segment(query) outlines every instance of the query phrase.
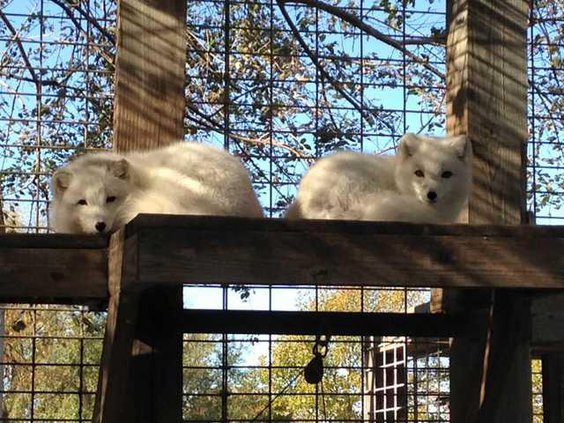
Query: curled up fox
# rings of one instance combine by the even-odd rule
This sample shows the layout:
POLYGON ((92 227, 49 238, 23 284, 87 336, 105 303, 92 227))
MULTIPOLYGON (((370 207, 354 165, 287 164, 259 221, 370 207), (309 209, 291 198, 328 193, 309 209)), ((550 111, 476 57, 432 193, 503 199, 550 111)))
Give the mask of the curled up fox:
POLYGON ((263 213, 252 186, 249 174, 239 159, 218 148, 193 142, 179 142, 165 147, 144 152, 133 152, 122 154, 109 152, 84 154, 55 172, 52 179, 53 200, 50 209, 50 225, 56 232, 71 233, 106 233, 114 231, 124 225, 140 213, 153 213, 261 217, 263 213))
POLYGON ((301 181, 297 197, 287 212, 287 218, 403 221, 419 223, 454 223, 468 199, 472 183, 472 153, 471 144, 466 136, 429 137, 408 133, 400 141, 396 156, 380 156, 355 152, 339 152, 320 159, 306 174, 301 181))

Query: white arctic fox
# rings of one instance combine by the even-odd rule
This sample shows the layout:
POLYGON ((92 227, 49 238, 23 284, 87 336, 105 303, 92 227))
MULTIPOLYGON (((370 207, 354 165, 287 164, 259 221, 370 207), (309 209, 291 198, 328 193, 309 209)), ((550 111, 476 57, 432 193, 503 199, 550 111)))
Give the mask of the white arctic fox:
POLYGON ((399 152, 394 156, 379 156, 354 152, 340 152, 319 160, 302 179, 296 201, 289 207, 287 218, 403 221, 421 223, 450 223, 455 221, 467 199, 471 188, 472 151, 470 143, 465 136, 453 136, 441 138, 427 137, 409 133, 400 140, 399 152))
POLYGON ((51 205, 51 226, 56 232, 71 233, 101 233, 112 232, 128 222, 140 213, 155 213, 263 217, 263 212, 252 187, 248 173, 239 160, 220 149, 198 143, 180 142, 165 147, 149 151, 122 154, 112 153, 96 153, 83 155, 55 172, 52 179, 53 201, 51 205))

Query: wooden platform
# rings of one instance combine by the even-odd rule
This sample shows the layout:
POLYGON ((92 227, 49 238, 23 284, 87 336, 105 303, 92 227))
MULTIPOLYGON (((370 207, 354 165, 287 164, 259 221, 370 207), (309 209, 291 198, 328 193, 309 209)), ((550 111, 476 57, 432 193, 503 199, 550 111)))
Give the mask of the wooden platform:
MULTIPOLYGON (((108 303, 108 316, 94 422, 144 421, 143 414, 163 412, 168 421, 179 421, 182 399, 182 332, 257 333, 281 333, 363 335, 453 336, 470 331, 467 316, 461 314, 309 313, 181 310, 181 294, 169 295, 171 291, 162 287, 181 289, 182 283, 236 283, 282 285, 294 284, 417 287, 502 288, 550 294, 557 288, 564 288, 564 227, 455 225, 444 226, 370 222, 323 221, 295 221, 192 216, 142 215, 110 238, 62 235, 27 235, 9 234, 0 236, 0 300, 4 302, 37 302, 87 304, 95 301, 108 303)), ((533 344, 545 348, 563 345, 560 337, 554 335, 563 324, 539 312, 535 316, 535 333, 544 334, 544 339, 533 338, 533 344)))
MULTIPOLYGON (((564 288, 564 226, 417 225, 386 222, 304 221, 194 216, 141 215, 126 227, 124 240, 125 254, 135 278, 129 288, 144 288, 157 285, 179 285, 183 283, 216 283, 365 285, 375 286, 532 288, 537 289, 564 288)), ((0 234, 0 299, 5 302, 29 301, 32 297, 38 302, 69 302, 80 303, 85 299, 108 299, 108 239, 94 236, 0 234)))

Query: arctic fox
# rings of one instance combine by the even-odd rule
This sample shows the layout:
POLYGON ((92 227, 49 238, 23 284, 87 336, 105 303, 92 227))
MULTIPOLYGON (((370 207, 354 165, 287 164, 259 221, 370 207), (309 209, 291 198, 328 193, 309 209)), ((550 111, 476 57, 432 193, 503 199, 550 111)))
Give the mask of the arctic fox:
POLYGON ((263 212, 251 185, 249 174, 240 161, 223 150, 197 143, 181 142, 150 151, 119 154, 109 152, 87 154, 78 158, 55 172, 52 179, 53 198, 50 220, 52 227, 56 232, 71 233, 105 233, 115 231, 140 213, 155 213, 263 217, 263 212))
POLYGON ((302 179, 296 201, 289 207, 287 218, 403 221, 419 223, 450 223, 455 221, 467 199, 471 188, 472 152, 470 143, 465 136, 453 136, 441 138, 428 137, 409 133, 402 137, 397 154, 389 157, 353 152, 340 152, 319 160, 302 179))

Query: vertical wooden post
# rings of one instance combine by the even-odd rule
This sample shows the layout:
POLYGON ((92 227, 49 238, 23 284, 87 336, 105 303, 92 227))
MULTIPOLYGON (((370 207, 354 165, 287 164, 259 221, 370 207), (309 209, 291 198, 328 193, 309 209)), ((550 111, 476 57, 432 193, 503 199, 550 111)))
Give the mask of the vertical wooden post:
MULTIPOLYGON (((110 294, 110 304, 94 421, 101 422, 180 422, 182 418, 182 334, 175 320, 182 307, 182 287, 160 289, 150 293, 136 293, 132 281, 120 275, 115 277, 117 285, 110 294)), ((185 112, 186 0, 120 0, 118 6, 118 25, 114 119, 114 149, 119 152, 154 148, 180 140, 184 137, 183 122, 185 112)), ((120 244, 126 250, 119 253, 128 257, 127 241, 120 244)), ((131 264, 124 261, 122 271, 131 271, 131 264)), ((114 269, 110 271, 110 275, 120 273, 114 269)))
POLYGON ((543 398, 543 419, 544 423, 560 423, 564 421, 564 353, 553 353, 543 354, 542 359, 543 398))
MULTIPOLYGON (((447 89, 448 131, 452 134, 466 133, 472 141, 474 153, 474 186, 468 209, 468 221, 472 223, 517 224, 523 223, 525 198, 524 149, 527 137, 526 109, 527 101, 526 31, 529 6, 527 0, 453 0, 449 5, 449 19, 447 89)), ((473 332, 454 339, 451 351, 451 422, 531 422, 530 333, 530 309, 528 299, 517 292, 499 291, 472 293, 476 301, 469 301, 465 292, 446 292, 448 307, 475 314, 475 323, 473 332)))

